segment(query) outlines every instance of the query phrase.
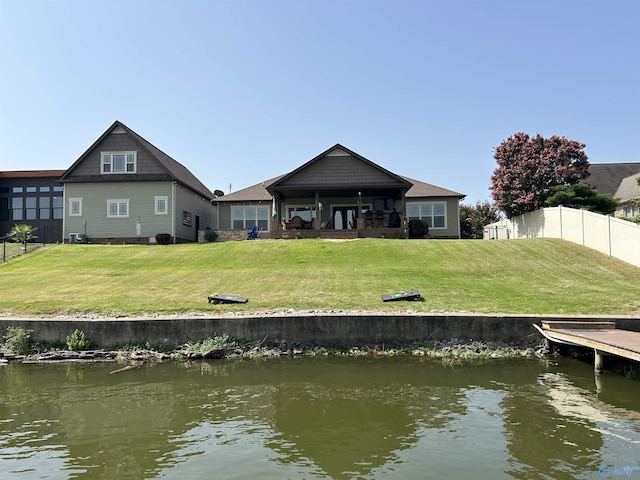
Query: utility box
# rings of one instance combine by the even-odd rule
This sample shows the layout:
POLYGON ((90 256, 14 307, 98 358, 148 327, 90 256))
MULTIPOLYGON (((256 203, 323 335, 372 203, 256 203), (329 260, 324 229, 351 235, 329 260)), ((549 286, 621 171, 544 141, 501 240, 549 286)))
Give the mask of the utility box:
POLYGON ((74 244, 84 244, 88 243, 86 235, 82 233, 71 233, 69 236, 69 243, 74 244))

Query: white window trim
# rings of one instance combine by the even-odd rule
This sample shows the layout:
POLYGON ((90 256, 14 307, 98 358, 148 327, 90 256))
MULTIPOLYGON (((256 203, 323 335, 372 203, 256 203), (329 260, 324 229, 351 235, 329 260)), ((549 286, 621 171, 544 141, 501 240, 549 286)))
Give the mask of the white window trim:
POLYGON ((129 199, 107 199, 107 218, 129 218, 129 199), (115 215, 111 215, 110 210, 110 206, 115 202, 118 206, 117 211, 119 212, 115 215), (127 209, 126 215, 119 215, 120 207, 121 202, 126 204, 126 211, 127 209))
MULTIPOLYGON (((423 205, 428 204, 432 205, 432 211, 434 211, 434 206, 440 204, 444 206, 444 214, 443 212, 444 220, 444 226, 440 227, 430 226, 428 230, 445 230, 448 228, 447 215, 447 201, 419 201, 417 202, 406 202, 407 208, 407 218, 409 219, 413 218, 408 215, 410 205, 423 205)), ((431 215, 432 219, 436 216, 441 216, 439 215, 431 215)), ((420 219, 424 219, 421 215, 420 219)))
POLYGON ((121 174, 133 174, 137 173, 137 151, 105 151, 101 152, 100 173, 104 175, 121 174), (115 155, 125 155, 125 171, 121 171, 115 172, 113 170, 113 161, 114 160, 110 159, 111 171, 107 172, 104 171, 104 167, 106 163, 107 163, 104 157, 108 155, 112 156, 115 155), (127 155, 133 155, 133 171, 126 171, 126 167, 127 163, 126 158, 127 155))
POLYGON ((82 216, 82 198, 69 198, 69 216, 82 216), (73 204, 75 203, 77 202, 79 207, 78 209, 78 213, 74 213, 73 210, 73 204))
POLYGON ((154 196, 154 214, 157 215, 168 215, 168 196, 154 196), (158 207, 159 201, 163 200, 165 204, 165 208, 164 211, 159 211, 158 207))

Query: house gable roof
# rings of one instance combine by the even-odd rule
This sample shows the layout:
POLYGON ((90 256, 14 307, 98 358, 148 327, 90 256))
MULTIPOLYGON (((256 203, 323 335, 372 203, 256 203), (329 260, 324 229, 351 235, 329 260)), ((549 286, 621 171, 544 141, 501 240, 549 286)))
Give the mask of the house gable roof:
POLYGON ((369 189, 401 189, 405 191, 412 186, 409 181, 383 168, 338 143, 324 152, 267 186, 267 190, 271 193, 277 192, 281 194, 328 190, 369 189))
POLYGON ((59 180, 63 183, 68 182, 101 182, 150 181, 174 181, 210 200, 216 196, 185 167, 122 123, 116 120, 64 173, 59 180), (93 171, 89 174, 79 171, 83 163, 114 133, 127 135, 134 143, 146 152, 155 164, 154 173, 125 174, 121 175, 111 174, 107 178, 98 171, 93 171))
POLYGON ((602 194, 609 194, 615 197, 617 191, 620 186, 623 179, 640 172, 640 162, 632 163, 628 163, 589 164, 589 175, 586 180, 590 187, 602 194))
POLYGON ((621 181, 619 186, 615 193, 614 197, 619 198, 621 202, 627 202, 633 199, 640 198, 640 187, 637 182, 640 177, 640 172, 632 175, 625 178, 621 181))

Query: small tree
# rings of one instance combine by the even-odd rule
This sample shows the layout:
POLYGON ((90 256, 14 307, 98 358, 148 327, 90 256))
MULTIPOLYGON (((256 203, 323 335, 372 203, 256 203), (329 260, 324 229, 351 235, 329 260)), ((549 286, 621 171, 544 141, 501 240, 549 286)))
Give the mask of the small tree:
POLYGON ((491 178, 491 192, 497 208, 505 213, 509 218, 542 208, 552 188, 558 186, 569 186, 580 182, 588 176, 588 159, 584 151, 585 144, 555 135, 547 139, 538 134, 535 138, 530 138, 527 134, 520 132, 510 137, 494 149, 494 157, 498 165, 491 178))
POLYGON ((550 195, 544 202, 550 206, 558 206, 560 205, 572 208, 588 210, 606 215, 613 213, 620 202, 609 194, 599 194, 596 190, 592 189, 585 183, 579 183, 567 187, 557 186, 550 191, 550 195))
POLYGON ((474 206, 464 204, 460 206, 460 229, 462 238, 473 239, 479 239, 483 238, 484 226, 496 222, 500 220, 501 216, 497 209, 494 205, 487 201, 482 202, 478 201, 474 206))
POLYGON ((12 229, 7 236, 9 238, 18 243, 25 243, 29 241, 33 240, 37 238, 33 233, 33 228, 31 225, 23 224, 16 224, 12 229))

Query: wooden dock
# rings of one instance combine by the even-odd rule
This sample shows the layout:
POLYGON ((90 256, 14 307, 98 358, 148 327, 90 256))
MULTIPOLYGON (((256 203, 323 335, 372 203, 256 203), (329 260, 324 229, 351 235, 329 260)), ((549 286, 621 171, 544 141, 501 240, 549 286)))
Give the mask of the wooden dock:
POLYGON ((533 326, 549 341, 564 344, 585 347, 594 349, 595 357, 594 369, 598 373, 602 372, 603 355, 615 355, 627 359, 640 362, 640 332, 616 329, 615 322, 591 322, 569 321, 542 321, 542 328, 536 325, 533 326))

